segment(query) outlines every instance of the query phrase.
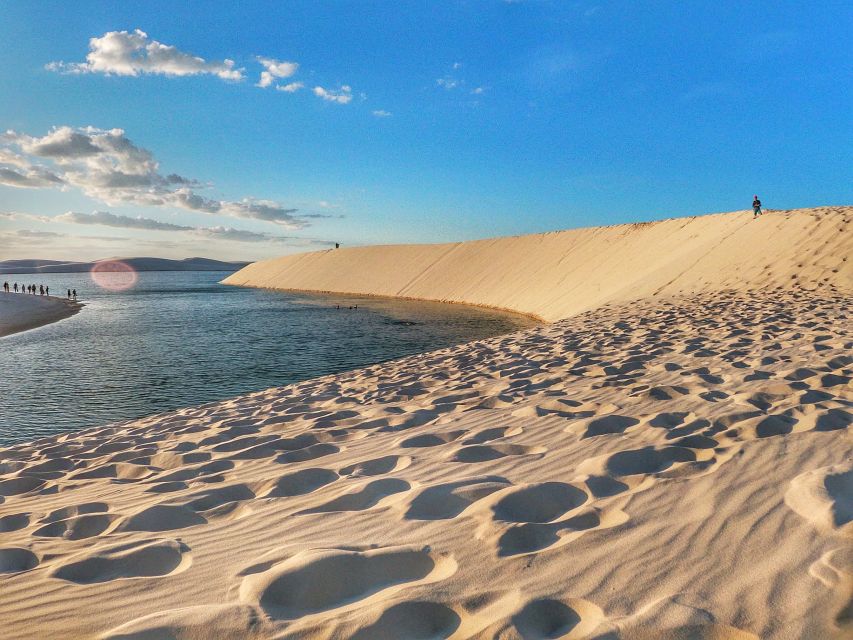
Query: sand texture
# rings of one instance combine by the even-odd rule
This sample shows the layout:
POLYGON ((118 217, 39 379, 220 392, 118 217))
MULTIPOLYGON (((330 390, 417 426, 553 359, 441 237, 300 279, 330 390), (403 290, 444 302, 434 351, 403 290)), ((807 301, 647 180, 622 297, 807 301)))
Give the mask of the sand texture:
POLYGON ((77 302, 52 296, 43 296, 20 293, 10 293, 0 292, 0 337, 45 325, 68 317, 77 313, 83 305, 77 302))
POLYGON ((608 304, 654 297, 731 290, 771 290, 778 287, 812 288, 829 284, 849 288, 853 280, 853 235, 850 231, 853 206, 772 211, 755 220, 749 211, 504 238, 459 243, 345 248, 286 256, 254 263, 223 280, 228 284, 286 289, 392 296, 467 303, 525 313, 551 322, 608 304))
POLYGON ((826 287, 817 292, 715 293, 608 306, 558 323, 172 413, 0 449, 0 626, 8 638, 206 639, 211 638, 499 638, 755 640, 849 638, 853 628, 853 440, 850 436, 853 367, 850 292, 826 287))
POLYGON ((341 250, 254 264, 232 278, 254 284, 463 300, 564 319, 548 325, 219 402, 0 449, 0 630, 15 639, 356 639, 839 640, 853 635, 853 305, 849 261, 851 208, 773 213, 757 221, 737 214, 443 246, 341 250))

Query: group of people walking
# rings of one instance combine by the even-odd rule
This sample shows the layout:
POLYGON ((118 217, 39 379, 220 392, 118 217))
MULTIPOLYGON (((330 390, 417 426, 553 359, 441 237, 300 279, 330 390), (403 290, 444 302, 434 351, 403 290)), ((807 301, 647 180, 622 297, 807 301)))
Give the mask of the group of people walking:
MULTIPOLYGON (((45 285, 26 285, 22 284, 20 285, 16 282, 11 285, 8 281, 4 281, 3 286, 4 292, 9 293, 13 291, 16 293, 25 293, 35 295, 49 295, 49 286, 45 285)), ((67 289, 67 299, 77 300, 77 294, 76 289, 67 289)))

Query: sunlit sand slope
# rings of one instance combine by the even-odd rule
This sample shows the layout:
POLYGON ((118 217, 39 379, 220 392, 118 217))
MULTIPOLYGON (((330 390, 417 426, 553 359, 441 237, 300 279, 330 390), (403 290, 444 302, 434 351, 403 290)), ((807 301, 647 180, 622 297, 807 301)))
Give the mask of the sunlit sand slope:
POLYGON ((223 280, 228 284, 262 287, 404 297, 467 303, 513 310, 553 321, 607 304, 651 297, 728 290, 765 290, 779 287, 809 289, 829 284, 853 288, 853 234, 850 229, 853 206, 773 211, 754 221, 751 212, 739 212, 458 243, 356 247, 293 255, 254 263, 223 280))

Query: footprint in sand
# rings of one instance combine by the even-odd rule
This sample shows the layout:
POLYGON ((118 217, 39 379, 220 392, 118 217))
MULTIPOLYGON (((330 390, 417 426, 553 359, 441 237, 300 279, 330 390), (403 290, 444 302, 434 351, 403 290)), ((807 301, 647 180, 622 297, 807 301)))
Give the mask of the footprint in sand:
POLYGON ((441 520, 454 518, 466 510, 469 506, 499 490, 507 488, 511 484, 507 479, 497 476, 484 476, 426 487, 420 491, 409 501, 403 518, 414 520, 441 520))
POLYGON ((509 614, 472 637, 478 640, 485 640, 495 638, 528 638, 540 640, 556 640, 574 638, 587 638, 604 621, 604 615, 600 608, 587 601, 579 599, 569 599, 563 600, 547 598, 516 602, 509 614))
POLYGON ((496 427, 484 429, 478 432, 472 436, 462 441, 462 445, 470 445, 483 444, 497 439, 513 437, 522 433, 523 429, 517 426, 515 427, 496 427))
POLYGON ((392 589, 396 591, 408 584, 435 582, 450 576, 457 570, 453 558, 437 556, 429 548, 401 547, 388 547, 363 551, 333 549, 302 552, 281 563, 273 565, 264 571, 246 576, 239 587, 240 599, 249 604, 258 604, 273 619, 293 620, 307 615, 330 611, 349 605, 362 606, 361 601, 374 595, 392 589))
POLYGON ((400 442, 399 446, 405 448, 425 448, 439 446, 454 441, 467 432, 459 430, 442 433, 430 433, 414 436, 406 439, 400 442))
POLYGON ((0 480, 0 497, 6 497, 22 495, 42 488, 46 485, 45 481, 35 477, 25 476, 4 480, 0 480))
POLYGON ((155 577, 170 575, 186 570, 192 564, 188 546, 175 540, 154 540, 141 542, 132 542, 101 549, 93 553, 82 554, 57 567, 50 572, 50 576, 77 584, 91 584, 121 579, 155 577))
POLYGON ((154 471, 146 467, 128 463, 114 463, 99 466, 80 471, 70 476, 68 480, 99 479, 112 479, 118 481, 131 481, 144 479, 153 475, 154 471))
POLYGON ((339 452, 340 448, 330 443, 318 443, 297 450, 289 451, 278 456, 274 461, 281 464, 308 461, 339 452))
POLYGON ((15 547, 8 547, 6 548, 0 548, 0 574, 5 574, 18 573, 32 569, 39 565, 39 558, 31 551, 27 549, 15 547))
POLYGON ((622 434, 629 428, 641 422, 636 418, 626 416, 613 414, 591 420, 587 425, 582 438, 587 438, 601 435, 622 434))
POLYGON ((450 637, 460 626, 462 619, 453 609, 441 603, 426 601, 410 601, 396 604, 382 610, 380 617, 374 622, 361 628, 352 635, 352 640, 397 640, 401 638, 438 640, 450 637))
POLYGON ((543 550, 561 542, 568 542, 581 532, 591 529, 615 524, 615 519, 608 516, 605 522, 599 512, 594 510, 581 513, 571 513, 586 503, 589 497, 586 492, 572 485, 558 482, 547 482, 508 488, 492 497, 490 503, 491 520, 497 527, 496 553, 500 557, 519 555, 543 550))
POLYGON ((24 528, 28 526, 30 522, 30 513, 19 513, 17 514, 12 514, 0 517, 0 533, 13 532, 24 528))
POLYGON ((469 463, 476 463, 490 461, 509 456, 531 456, 544 454, 548 449, 541 446, 530 446, 511 444, 494 444, 492 445, 476 445, 464 446, 451 453, 449 460, 454 462, 469 463))
POLYGON ((49 523, 34 531, 32 535, 43 537, 61 537, 68 540, 77 540, 97 536, 106 532, 119 516, 111 514, 89 514, 70 518, 49 523))
POLYGON ((571 485, 559 482, 545 482, 506 489, 499 498, 491 507, 493 518, 500 521, 515 523, 543 523, 552 521, 587 502, 588 497, 585 492, 571 485))
POLYGON ((275 498, 305 495, 337 480, 339 475, 332 470, 323 468, 309 468, 286 474, 274 481, 269 487, 259 491, 258 496, 264 498, 275 498))
POLYGON ((217 638, 250 638, 267 637, 266 626, 262 612, 253 606, 236 604, 226 605, 202 605, 161 611, 135 619, 111 630, 100 636, 101 640, 144 640, 188 638, 212 638, 210 630, 214 629, 217 638))
POLYGON ((302 515, 320 513, 356 511, 366 510, 377 505, 389 496, 407 491, 412 487, 408 482, 397 478, 386 478, 373 481, 331 500, 323 504, 297 512, 295 515, 302 515))
POLYGON ((117 528, 118 531, 133 531, 156 532, 180 529, 207 523, 206 519, 188 507, 176 505, 154 505, 126 518, 117 528))
POLYGON ((26 475, 38 477, 42 479, 57 479, 63 476, 68 472, 74 469, 76 465, 73 461, 61 458, 54 458, 34 465, 28 466, 25 471, 26 475))
POLYGON ((227 460, 217 460, 203 464, 179 469, 163 475, 156 476, 148 481, 160 483, 165 482, 186 481, 199 479, 202 480, 217 475, 234 468, 234 462, 227 460))
POLYGON ((682 447, 671 446, 660 448, 648 446, 640 449, 617 452, 606 459, 605 466, 608 473, 617 477, 641 474, 656 474, 664 471, 679 463, 687 463, 696 461, 696 455, 692 450, 682 447))
POLYGON ((838 534, 844 537, 853 538, 853 463, 849 462, 836 465, 824 467, 803 473, 793 479, 785 495, 785 502, 791 509, 823 531, 838 534))
POLYGON ((104 502, 91 502, 75 505, 71 505, 53 510, 41 519, 38 523, 52 523, 62 520, 66 520, 73 517, 96 513, 105 513, 109 511, 109 505, 104 502))
MULTIPOLYGON (((165 506, 171 506, 188 509, 199 514, 204 514, 203 519, 215 518, 226 515, 242 515, 235 511, 243 502, 255 498, 255 493, 247 484, 239 483, 202 491, 181 497, 166 503, 165 506)), ((184 526, 193 526, 191 523, 184 526)))
POLYGON ((378 458, 370 459, 346 466, 339 470, 340 475, 355 477, 381 475, 402 470, 407 468, 411 464, 412 458, 408 456, 389 455, 378 458))

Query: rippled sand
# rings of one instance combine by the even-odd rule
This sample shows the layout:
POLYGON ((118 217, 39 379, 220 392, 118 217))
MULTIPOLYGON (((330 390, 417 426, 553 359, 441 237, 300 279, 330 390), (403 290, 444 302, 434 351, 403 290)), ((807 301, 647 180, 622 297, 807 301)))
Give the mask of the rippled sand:
POLYGON ((853 368, 850 295, 831 286, 817 292, 709 293, 610 306, 550 325, 221 402, 0 450, 0 627, 13 638, 562 638, 839 639, 853 632, 853 440, 850 436, 853 368))

